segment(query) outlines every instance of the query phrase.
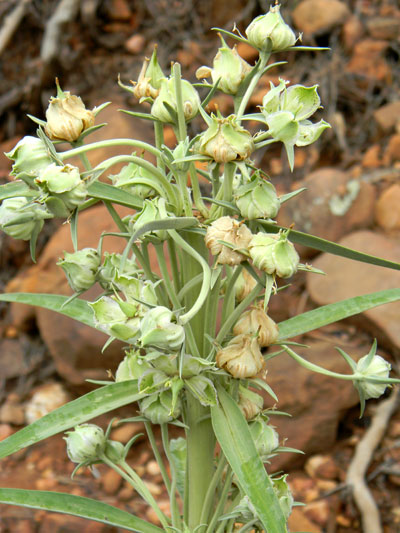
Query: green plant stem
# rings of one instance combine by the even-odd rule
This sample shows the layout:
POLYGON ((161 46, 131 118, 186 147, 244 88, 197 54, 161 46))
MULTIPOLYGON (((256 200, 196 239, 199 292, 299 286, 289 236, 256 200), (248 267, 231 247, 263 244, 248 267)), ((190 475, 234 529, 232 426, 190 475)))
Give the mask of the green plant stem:
POLYGON ((241 99, 239 107, 236 113, 237 120, 239 123, 246 109, 249 100, 260 79, 263 74, 263 71, 268 62, 271 53, 266 53, 260 52, 260 59, 259 70, 254 76, 250 82, 248 87, 245 93, 241 99))
MULTIPOLYGON (((220 516, 223 514, 225 505, 228 497, 230 488, 231 488, 233 474, 229 467, 227 474, 226 472, 226 477, 221 494, 213 515, 210 521, 206 530, 206 533, 214 533, 217 522, 220 516)), ((221 523, 225 528, 226 522, 221 523)), ((216 530, 219 531, 221 526, 216 530)), ((220 530, 223 531, 223 528, 220 530)))
POLYGON ((187 171, 175 171, 174 173, 175 179, 178 185, 183 201, 183 209, 185 216, 193 216, 192 204, 191 201, 187 185, 187 171))
POLYGON ((193 199, 195 207, 196 207, 202 216, 206 219, 209 217, 209 210, 205 205, 202 199, 196 167, 192 161, 189 166, 189 170, 192 188, 193 199))
MULTIPOLYGON (((215 471, 207 492, 204 502, 201 517, 200 523, 204 524, 208 524, 208 522, 213 505, 215 496, 216 489, 222 478, 223 471, 227 463, 224 455, 220 456, 217 468, 215 471)), ((199 531, 199 533, 206 529, 202 528, 199 531)))
POLYGON ((204 407, 199 403, 197 399, 188 392, 186 394, 187 405, 186 414, 186 423, 188 427, 186 431, 187 439, 187 471, 188 493, 188 526, 192 532, 201 523, 202 511, 207 492, 213 478, 214 472, 213 458, 214 456, 215 438, 211 423, 211 419, 209 415, 209 408, 204 407))
POLYGON ((178 294, 178 299, 181 300, 180 294, 179 293, 181 286, 179 269, 177 260, 175 244, 171 238, 167 238, 167 244, 169 255, 171 269, 175 292, 178 294))
POLYGON ((231 280, 235 275, 236 271, 232 273, 232 268, 225 264, 226 279, 227 289, 229 286, 230 290, 226 289, 221 315, 221 323, 224 323, 227 317, 234 311, 235 307, 235 300, 234 285, 231 280))
POLYGON ((158 506, 154 498, 144 483, 134 470, 124 461, 121 461, 118 465, 109 460, 103 453, 99 458, 106 464, 115 471, 137 491, 140 495, 152 508, 156 514, 162 525, 166 530, 169 526, 167 518, 158 506))
MULTIPOLYGON (((236 164, 232 163, 226 163, 224 167, 223 195, 223 200, 227 202, 232 202, 232 193, 233 179, 235 174, 236 168, 236 164)), ((228 215, 230 214, 227 208, 223 208, 224 215, 228 215)))
POLYGON ((127 228, 126 226, 116 211, 114 207, 111 202, 103 200, 103 203, 106 207, 117 226, 123 233, 127 232, 127 228))
POLYGON ((169 234, 174 241, 179 246, 191 257, 201 265, 203 272, 203 281, 201 289, 197 299, 192 308, 180 317, 181 323, 185 324, 191 320, 199 311, 204 303, 208 295, 211 277, 211 272, 206 260, 179 235, 176 230, 167 230, 169 234))
POLYGON ((179 509, 177 503, 177 475, 175 471, 175 467, 174 462, 171 456, 168 432, 168 424, 161 424, 161 431, 163 446, 165 453, 171 469, 171 475, 172 479, 170 495, 170 507, 171 511, 172 525, 177 528, 181 528, 182 526, 180 514, 179 509))
POLYGON ((156 147, 160 153, 160 155, 157 155, 157 168, 161 169, 162 172, 166 171, 165 170, 165 165, 162 159, 161 154, 161 150, 162 146, 164 143, 164 127, 162 123, 157 120, 153 122, 154 126, 155 143, 156 147))
POLYGON ((226 319, 221 328, 216 338, 216 343, 221 344, 225 337, 247 307, 252 304, 257 297, 261 291, 263 287, 259 282, 257 284, 245 299, 237 306, 232 314, 226 319))
MULTIPOLYGON (((205 315, 204 333, 214 339, 217 325, 219 302, 219 297, 221 282, 221 271, 218 278, 213 287, 207 300, 205 315)), ((207 348, 203 351, 206 353, 209 349, 209 344, 204 344, 207 348)), ((210 343, 205 336, 204 343, 210 343)))
POLYGON ((123 138, 119 139, 114 139, 102 141, 97 142, 89 144, 85 144, 64 152, 61 152, 57 154, 61 160, 67 159, 95 149, 105 148, 113 146, 130 146, 134 147, 141 148, 158 157, 161 155, 160 150, 150 144, 138 140, 134 140, 127 138, 123 138))
POLYGON ((156 441, 152 428, 152 423, 144 421, 144 424, 151 447, 155 458, 158 464, 163 480, 165 486, 167 490, 169 495, 171 494, 171 481, 169 477, 159 450, 156 441))
POLYGON ((178 125, 178 141, 182 141, 185 139, 187 134, 186 129, 186 122, 184 114, 183 103, 181 75, 181 67, 179 63, 174 63, 173 68, 175 90, 177 109, 178 125))

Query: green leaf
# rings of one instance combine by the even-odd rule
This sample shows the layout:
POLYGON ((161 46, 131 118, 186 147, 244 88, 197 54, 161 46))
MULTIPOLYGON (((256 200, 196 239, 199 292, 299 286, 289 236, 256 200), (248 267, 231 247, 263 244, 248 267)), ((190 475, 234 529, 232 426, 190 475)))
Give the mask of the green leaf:
POLYGON ((70 296, 65 296, 50 294, 38 293, 8 293, 6 294, 0 294, 0 301, 5 301, 10 302, 21 303, 40 307, 55 311, 94 328, 95 328, 93 313, 85 300, 77 299, 74 300, 65 305, 70 296))
POLYGON ((112 185, 97 181, 95 181, 89 185, 88 190, 88 195, 95 199, 109 201, 136 209, 142 209, 143 205, 142 199, 126 191, 118 189, 112 185))
POLYGON ((278 324, 279 330, 279 336, 278 341, 300 335, 321 327, 363 312, 374 307, 384 304, 400 300, 400 288, 389 289, 351 298, 335 303, 320 307, 289 319, 278 324))
POLYGON ((102 502, 87 498, 64 493, 34 490, 0 488, 0 503, 39 509, 72 515, 104 523, 138 533, 162 533, 162 529, 143 520, 127 512, 102 502))
POLYGON ((4 440, 0 442, 0 459, 9 455, 17 451, 84 422, 125 405, 135 402, 143 398, 145 394, 137 393, 137 380, 129 380, 109 385, 102 387, 66 404, 44 416, 28 426, 25 427, 4 440))
POLYGON ((222 387, 218 385, 218 397, 220 405, 211 408, 213 429, 224 454, 243 489, 249 498, 256 511, 258 516, 268 533, 287 533, 284 516, 271 481, 257 452, 251 435, 244 417, 236 403, 222 387))
POLYGON ((18 197, 22 196, 23 197, 28 197, 32 196, 33 197, 38 195, 38 191, 36 191, 28 187, 28 185, 21 180, 17 180, 0 186, 0 201, 9 198, 18 197))
MULTIPOLYGON (((288 235, 289 240, 295 243, 299 244, 324 252, 354 260, 366 263, 393 269, 400 270, 400 263, 394 262, 351 249, 327 240, 295 230, 291 229, 288 235)), ((257 221, 262 224, 266 229, 272 233, 276 233, 282 230, 287 230, 288 228, 277 225, 261 219, 257 221)))

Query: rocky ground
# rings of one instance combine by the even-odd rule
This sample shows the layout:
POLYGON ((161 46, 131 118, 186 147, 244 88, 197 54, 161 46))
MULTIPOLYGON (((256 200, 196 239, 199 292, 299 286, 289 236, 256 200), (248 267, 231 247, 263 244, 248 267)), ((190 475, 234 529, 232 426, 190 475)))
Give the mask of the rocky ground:
MULTIPOLYGON (((271 81, 277 82, 279 76, 308 86, 318 82, 324 108, 319 115, 333 124, 316 145, 295 151, 295 172, 291 174, 278 146, 256 156, 281 193, 305 186, 308 190, 282 209, 277 221, 367 253, 400 262, 400 69, 400 11, 396 0, 304 0, 282 3, 282 13, 303 36, 303 44, 331 47, 331 51, 281 55, 287 64, 266 76, 251 105, 258 106, 271 81)), ((137 77, 144 55, 149 55, 157 40, 163 66, 176 57, 182 64, 185 78, 192 79, 199 65, 210 64, 218 39, 207 30, 210 23, 231 29, 234 19, 242 30, 253 16, 268 8, 267 2, 232 0, 228 4, 218 0, 200 2, 155 0, 142 2, 123 0, 77 0, 62 28, 53 25, 57 1, 8 1, 0 3, 0 180, 5 184, 9 179, 10 163, 1 153, 10 150, 23 135, 35 132, 35 125, 25 116, 27 112, 43 119, 49 96, 54 95, 54 78, 57 74, 63 87, 82 97, 89 108, 106 100, 114 102, 100 116, 109 125, 93 135, 93 139, 129 136, 146 140, 151 132, 117 109, 136 107, 136 102, 116 86, 118 72, 125 83, 137 77), (16 6, 23 5, 26 13, 17 23, 8 42, 3 32, 16 6)), ((370 403, 361 421, 353 385, 311 375, 284 356, 269 361, 268 382, 279 397, 278 409, 289 412, 293 418, 276 417, 274 421, 287 445, 304 450, 307 456, 282 455, 270 468, 290 471, 289 481, 296 500, 308 504, 294 509, 290 524, 291 532, 362 533, 360 514, 345 483, 349 466, 353 463, 358 443, 365 439, 380 402, 370 403)), ((121 353, 117 343, 96 358, 105 340, 101 334, 43 310, 0 304, 0 440, 41 414, 90 389, 85 378, 104 379, 109 368, 114 372, 121 353)), ((100 467, 101 476, 97 480, 84 470, 71 481, 72 464, 67 460, 61 435, 0 461, 0 486, 64 491, 100 499, 156 521, 128 486, 107 469, 100 467)), ((400 272, 312 252, 300 247, 303 259, 326 272, 327 276, 303 275, 271 302, 271 314, 277 322, 316 306, 400 285, 400 272)), ((358 359, 368 351, 374 336, 397 374, 400 351, 399 302, 367 311, 361 317, 318 330, 298 340, 310 346, 306 357, 336 372, 347 371, 334 347, 338 346, 358 359)), ((40 236, 38 262, 32 265, 27 244, 0 234, 0 291, 69 293, 68 284, 55 262, 64 250, 71 250, 69 229, 52 221, 40 236)), ((378 505, 384 533, 400 531, 400 413, 395 411, 375 451, 367 472, 367 482, 378 505)), ((5 506, 0 513, 0 533, 25 533, 110 532, 116 529, 70 517, 5 506)), ((158 468, 144 439, 133 447, 129 458, 163 508, 169 508, 158 468)), ((81 215, 80 247, 96 245, 99 233, 112 227, 100 206, 81 215)), ((141 429, 136 423, 114 428, 112 438, 126 442, 141 429)), ((223 113, 230 113, 230 99, 217 96, 216 102, 223 113)), ((249 62, 254 61, 254 51, 239 44, 239 51, 249 62)), ((110 151, 89 155, 93 165, 111 155, 110 151)), ((118 412, 119 418, 134 414, 134 408, 118 412)), ((107 250, 116 250, 118 245, 109 238, 107 250)), ((99 422, 104 428, 110 419, 103 416, 99 422)))

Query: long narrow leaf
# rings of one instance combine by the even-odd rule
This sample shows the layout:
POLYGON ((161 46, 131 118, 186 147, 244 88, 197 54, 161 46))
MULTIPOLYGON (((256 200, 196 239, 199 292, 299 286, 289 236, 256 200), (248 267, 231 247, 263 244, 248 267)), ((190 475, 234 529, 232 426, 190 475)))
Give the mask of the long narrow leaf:
POLYGON ((142 393, 138 393, 136 380, 129 380, 104 386, 64 405, 46 415, 0 442, 0 459, 9 455, 17 451, 84 422, 125 405, 138 401, 146 395, 142 393))
POLYGON ((218 387, 218 397, 220 404, 211 408, 213 429, 224 454, 243 489, 249 498, 256 511, 259 518, 268 533, 286 533, 287 529, 284 516, 270 479, 258 454, 246 422, 237 404, 222 387, 218 387))
POLYGON ((21 506, 72 515, 104 523, 138 533, 162 533, 162 529, 122 510, 105 503, 88 498, 64 493, 34 490, 0 488, 0 503, 21 506))
POLYGON ((0 187, 0 200, 14 197, 23 196, 34 196, 38 193, 33 190, 29 188, 23 181, 17 179, 17 181, 5 184, 0 187))
POLYGON ((71 296, 64 296, 51 294, 35 293, 8 293, 0 295, 0 301, 14 302, 36 306, 52 310, 69 317, 94 328, 95 328, 95 325, 92 312, 86 301, 76 298, 63 307, 63 306, 71 296))
POLYGON ((303 334, 318 328, 360 313, 377 306, 395 301, 400 300, 400 288, 395 288, 376 292, 361 296, 354 297, 335 303, 326 305, 291 318, 278 324, 279 328, 279 341, 303 334))
MULTIPOLYGON (((394 262, 351 249, 319 237, 295 230, 291 230, 288 236, 289 240, 295 243, 299 244, 324 252, 354 260, 366 263, 393 269, 400 270, 400 263, 394 262)), ((271 232, 276 233, 281 229, 286 230, 289 228, 287 228, 265 221, 259 220, 259 222, 271 232)))
POLYGON ((126 191, 118 189, 112 185, 104 183, 99 181, 94 181, 88 188, 88 195, 96 199, 110 201, 122 205, 136 209, 141 209, 143 205, 143 202, 141 198, 126 191))

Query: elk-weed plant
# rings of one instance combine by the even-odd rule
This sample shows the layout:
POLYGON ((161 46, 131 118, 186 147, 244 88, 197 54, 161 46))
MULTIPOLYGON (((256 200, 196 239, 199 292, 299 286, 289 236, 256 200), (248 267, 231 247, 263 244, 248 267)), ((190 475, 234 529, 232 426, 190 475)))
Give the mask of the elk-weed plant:
MULTIPOLYGON (((262 75, 282 64, 269 62, 275 52, 307 50, 282 18, 277 4, 247 27, 245 36, 220 30, 221 45, 211 66, 197 70, 198 85, 182 79, 180 64, 174 63, 168 76, 158 64, 156 48, 145 62, 134 86, 120 85, 151 106, 149 112, 128 112, 134 119, 153 121, 155 145, 133 139, 113 139, 89 144, 86 137, 103 125, 95 125, 96 116, 106 104, 88 111, 80 98, 59 88, 46 111, 46 121, 31 117, 39 126, 36 137, 24 137, 7 155, 14 163, 11 171, 16 181, 1 187, 0 227, 15 239, 29 240, 33 258, 36 241, 46 219, 60 217, 69 221, 74 250, 58 260, 74 293, 72 297, 38 294, 3 294, 1 300, 24 302, 56 310, 109 335, 105 348, 117 338, 127 347, 112 381, 97 383, 95 390, 54 411, 0 443, 0 458, 64 430, 68 456, 80 468, 106 463, 126 480, 154 511, 159 520, 157 525, 101 502, 68 494, 0 488, 0 502, 73 514, 141 533, 173 532, 220 533, 255 531, 284 533, 294 501, 284 475, 272 472, 270 459, 288 449, 269 420, 274 410, 263 409, 263 393, 279 400, 268 384, 268 359, 286 353, 309 370, 353 382, 359 394, 363 411, 366 398, 378 398, 395 379, 389 378, 390 364, 377 354, 375 341, 369 353, 357 362, 340 349, 351 370, 343 376, 311 363, 295 352, 296 344, 290 338, 385 302, 400 299, 399 290, 384 291, 313 310, 278 324, 268 315, 269 299, 280 298, 277 280, 292 278, 298 270, 314 271, 312 267, 301 263, 293 243, 301 235, 293 229, 279 227, 274 220, 283 202, 296 200, 297 191, 280 197, 265 172, 252 162, 253 153, 271 143, 283 143, 292 170, 295 146, 306 146, 316 141, 330 124, 312 117, 321 106, 317 86, 292 85, 282 78, 266 92, 257 112, 248 113, 248 103, 262 75), (125 445, 110 439, 110 427, 104 429, 87 422, 94 417, 131 403, 133 421, 143 421, 170 500, 170 514, 165 514, 126 457, 137 436, 125 445), (124 243, 121 254, 103 251, 101 234, 97 248, 79 249, 78 226, 80 212, 102 201, 115 223, 114 236, 124 243), (115 145, 132 146, 132 154, 112 157, 92 168, 88 160, 91 150, 115 145), (218 90, 233 97, 233 114, 209 113, 207 104, 218 90), (252 67, 221 36, 250 44, 259 51, 259 58, 252 67), (172 126, 177 140, 173 150, 164 144, 164 126, 172 126), (96 283, 103 293, 94 301, 87 302, 83 295, 96 283), (183 436, 174 439, 169 436, 170 425, 180 426, 183 436), (153 426, 159 426, 164 450, 158 449, 153 426), (119 173, 111 176, 109 168, 122 161, 125 165, 119 173), (85 171, 67 162, 79 154, 85 171), (69 151, 56 151, 60 141, 71 143, 69 151), (121 218, 117 204, 130 208, 130 214, 121 218), (246 128, 250 120, 255 134, 246 128)), ((302 242, 316 249, 321 241, 302 233, 302 242)), ((347 254, 333 243, 324 242, 332 253, 347 254)), ((394 265, 381 260, 382 267, 394 265)))

